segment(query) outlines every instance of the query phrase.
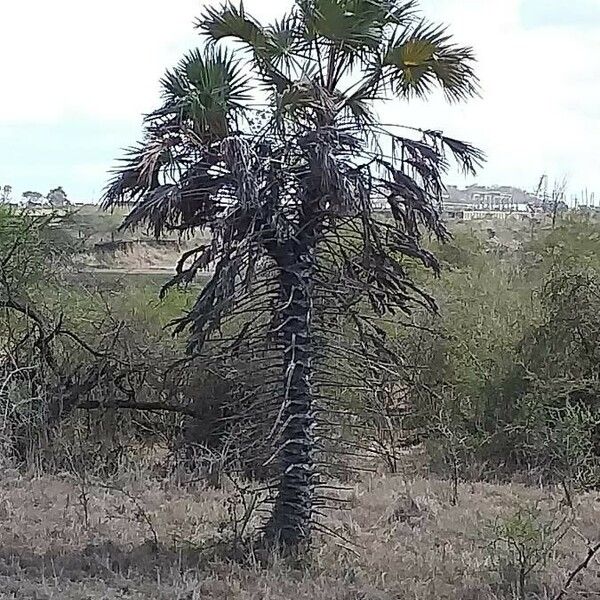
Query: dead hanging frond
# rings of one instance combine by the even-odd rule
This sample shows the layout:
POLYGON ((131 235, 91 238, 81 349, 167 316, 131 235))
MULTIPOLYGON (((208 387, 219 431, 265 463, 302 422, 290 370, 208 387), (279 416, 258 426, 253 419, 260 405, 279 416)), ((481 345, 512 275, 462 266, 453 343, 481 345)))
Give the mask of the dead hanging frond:
POLYGON ((466 174, 475 175, 485 161, 485 153, 478 148, 466 142, 454 139, 444 135, 440 132, 434 131, 426 131, 425 136, 440 143, 442 147, 450 152, 461 170, 466 174))

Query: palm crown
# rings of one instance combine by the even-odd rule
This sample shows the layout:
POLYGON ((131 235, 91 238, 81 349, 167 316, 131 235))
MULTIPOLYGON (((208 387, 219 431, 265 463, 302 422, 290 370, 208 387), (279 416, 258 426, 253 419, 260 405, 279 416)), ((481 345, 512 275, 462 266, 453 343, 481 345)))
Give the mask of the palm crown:
POLYGON ((132 199, 137 202, 123 226, 148 225, 155 233, 209 229, 211 241, 182 256, 174 283, 191 281, 198 271, 210 266, 214 271, 192 310, 179 321, 179 330, 191 328, 190 352, 208 362, 226 359, 223 373, 232 374, 231 360, 261 361, 262 377, 253 388, 249 380, 242 381, 243 406, 235 410, 243 424, 240 446, 253 456, 265 456, 265 465, 279 461, 275 506, 269 526, 280 541, 293 545, 307 538, 313 510, 315 404, 339 414, 340 399, 317 391, 332 384, 328 356, 361 363, 353 372, 364 382, 367 370, 381 374, 386 345, 385 331, 372 320, 397 310, 407 313, 418 303, 434 309, 434 301, 411 281, 409 266, 414 259, 437 271, 437 259, 421 245, 422 228, 442 238, 447 234, 437 212, 443 191, 442 177, 451 154, 466 171, 474 171, 483 156, 476 148, 435 131, 383 127, 376 118, 376 102, 382 98, 425 96, 437 85, 452 102, 477 93, 472 50, 455 45, 446 30, 419 19, 414 1, 382 0, 296 0, 291 13, 265 27, 233 3, 207 10, 195 24, 206 40, 201 50, 192 51, 162 79, 163 105, 146 118, 144 140, 130 152, 105 194, 106 205, 132 199), (356 335, 331 345, 331 332, 338 317, 352 324, 356 335), (392 219, 381 216, 375 209, 377 202, 386 202, 392 219))
MULTIPOLYGON (((106 203, 117 202, 129 194, 137 198, 160 185, 176 179, 194 159, 193 149, 217 144, 231 133, 240 131, 246 118, 260 107, 250 101, 253 85, 269 92, 270 125, 281 125, 292 118, 295 124, 343 125, 352 122, 362 135, 380 132, 373 109, 374 101, 394 95, 399 98, 424 97, 438 85, 449 100, 461 100, 477 93, 477 80, 473 70, 474 55, 471 49, 455 45, 445 29, 418 18, 415 1, 381 0, 297 0, 291 13, 272 25, 262 26, 247 14, 242 5, 227 4, 218 9, 210 7, 196 25, 209 41, 202 49, 190 52, 162 81, 164 103, 162 107, 147 117, 146 138, 141 146, 131 150, 129 163, 107 190, 106 203), (232 40, 246 50, 246 54, 216 47, 223 40, 232 40)), ((449 148, 470 171, 481 155, 471 148, 429 132, 441 142, 450 142, 449 148)), ((175 225, 186 226, 186 214, 178 222, 150 220, 158 229, 175 225)), ((133 214, 129 224, 146 220, 148 214, 133 214)))

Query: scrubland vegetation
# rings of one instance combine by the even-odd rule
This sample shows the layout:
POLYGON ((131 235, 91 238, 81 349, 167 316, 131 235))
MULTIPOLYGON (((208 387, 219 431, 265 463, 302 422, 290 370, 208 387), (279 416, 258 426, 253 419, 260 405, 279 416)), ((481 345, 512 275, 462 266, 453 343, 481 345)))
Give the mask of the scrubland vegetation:
MULTIPOLYGON (((345 458, 347 469, 329 473, 336 508, 325 510, 315 550, 294 564, 252 543, 262 523, 260 474, 236 467, 236 432, 227 430, 228 382, 183 360, 183 342, 164 327, 189 307, 198 289, 172 289, 160 300, 156 284, 124 279, 81 278, 74 272, 79 243, 55 218, 2 213, 0 228, 2 260, 2 463, 2 596, 9 598, 226 598, 556 598, 571 573, 598 541, 598 372, 600 235, 596 221, 568 215, 556 224, 496 223, 456 223, 450 243, 432 246, 445 267, 439 279, 412 264, 414 277, 439 300, 439 317, 422 310, 387 326, 401 360, 403 376, 394 395, 358 394, 353 398, 367 417, 351 442, 362 450, 345 458)), ((592 598, 600 589, 594 558, 568 588, 565 598, 592 598)))
POLYGON ((435 129, 383 123, 377 114, 382 101, 425 99, 436 89, 454 103, 480 94, 473 49, 456 41, 444 26, 424 20, 413 0, 296 0, 282 19, 262 24, 238 4, 207 5, 195 24, 202 41, 161 79, 161 104, 144 117, 140 142, 126 151, 104 192, 102 208, 125 211, 121 230, 141 233, 142 245, 114 238, 115 217, 0 212, 0 522, 0 595, 11 598, 264 598, 557 600, 598 596, 600 415, 598 405, 600 350, 600 223, 585 215, 571 215, 533 199, 528 221, 454 223, 450 233, 441 215, 450 165, 474 177, 486 158, 481 149, 435 129), (180 254, 172 279, 143 271, 135 260, 169 268, 180 254))

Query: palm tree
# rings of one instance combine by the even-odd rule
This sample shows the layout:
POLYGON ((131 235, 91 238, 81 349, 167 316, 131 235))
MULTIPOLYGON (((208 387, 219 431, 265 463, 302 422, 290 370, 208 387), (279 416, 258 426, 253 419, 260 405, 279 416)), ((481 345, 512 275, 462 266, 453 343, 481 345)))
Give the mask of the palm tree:
MULTIPOLYGON (((178 330, 190 329, 189 348, 194 358, 228 360, 234 356, 262 370, 255 386, 241 397, 237 410, 252 453, 267 444, 271 451, 263 464, 277 465, 271 514, 266 526, 267 535, 281 545, 294 549, 310 540, 315 508, 315 453, 320 446, 316 428, 328 402, 327 383, 333 377, 327 357, 352 355, 374 363, 386 350, 385 330, 373 320, 421 304, 435 311, 435 301, 412 282, 409 272, 416 261, 437 272, 438 261, 421 244, 423 230, 443 239, 448 235, 438 215, 448 157, 454 157, 465 171, 474 172, 483 155, 476 148, 433 131, 382 125, 375 112, 380 99, 425 97, 437 86, 451 102, 466 99, 478 91, 472 49, 456 45, 445 29, 419 18, 415 1, 387 0, 296 0, 291 12, 275 23, 262 25, 233 3, 207 9, 195 24, 205 40, 201 49, 190 52, 162 81, 162 106, 146 118, 143 142, 131 150, 105 193, 105 206, 132 200, 136 202, 123 227, 148 226, 158 236, 167 231, 190 232, 198 229, 210 232, 210 242, 183 256, 173 283, 187 283, 209 266, 213 272, 191 311, 179 321, 178 330), (352 325, 360 346, 329 343, 336 315, 352 325), (385 203, 392 218, 377 210, 385 203)), ((238 374, 250 377, 248 368, 238 374)))

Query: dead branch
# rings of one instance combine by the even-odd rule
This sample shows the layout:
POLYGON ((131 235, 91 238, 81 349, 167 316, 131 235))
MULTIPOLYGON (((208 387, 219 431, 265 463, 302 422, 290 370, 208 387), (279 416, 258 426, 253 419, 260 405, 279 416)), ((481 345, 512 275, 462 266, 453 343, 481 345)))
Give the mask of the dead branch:
POLYGON ((594 546, 589 548, 585 558, 570 574, 560 592, 555 596, 553 600, 562 600, 565 596, 568 590, 578 575, 587 568, 594 557, 600 550, 600 542, 594 546))

